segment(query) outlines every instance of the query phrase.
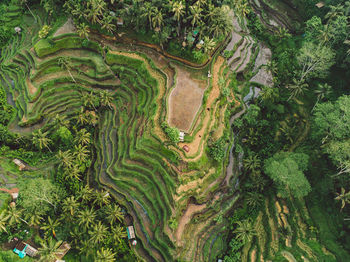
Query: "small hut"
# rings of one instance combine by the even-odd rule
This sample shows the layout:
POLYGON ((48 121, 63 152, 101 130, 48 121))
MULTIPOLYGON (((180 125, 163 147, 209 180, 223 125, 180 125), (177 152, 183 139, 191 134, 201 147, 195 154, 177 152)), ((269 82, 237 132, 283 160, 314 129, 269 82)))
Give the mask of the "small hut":
POLYGON ((14 249, 13 248, 14 253, 16 253, 20 258, 24 258, 27 255, 31 257, 35 257, 38 253, 38 250, 33 247, 27 243, 26 243, 22 241, 18 241, 14 249))
POLYGON ((180 131, 179 134, 179 141, 182 142, 184 141, 184 136, 185 136, 184 132, 180 131))
POLYGON ((325 3, 321 1, 320 3, 319 1, 316 5, 316 7, 320 8, 324 7, 325 3))
POLYGON ((26 167, 26 166, 23 161, 22 161, 18 159, 14 159, 13 162, 14 163, 17 165, 20 171, 24 170, 26 167))
POLYGON ((60 246, 57 251, 57 255, 56 256, 57 260, 55 260, 55 262, 60 261, 61 261, 61 260, 71 248, 71 247, 67 242, 63 242, 60 246))

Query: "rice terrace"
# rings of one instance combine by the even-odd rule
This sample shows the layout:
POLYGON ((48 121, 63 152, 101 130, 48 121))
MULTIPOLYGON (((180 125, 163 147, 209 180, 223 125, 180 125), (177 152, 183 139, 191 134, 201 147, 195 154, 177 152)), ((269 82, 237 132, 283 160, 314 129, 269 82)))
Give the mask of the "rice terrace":
POLYGON ((349 40, 350 0, 323 1, 305 0, 189 0, 157 1, 123 0, 5 0, 0 2, 0 261, 126 261, 174 262, 239 261, 350 261, 349 124, 349 40))

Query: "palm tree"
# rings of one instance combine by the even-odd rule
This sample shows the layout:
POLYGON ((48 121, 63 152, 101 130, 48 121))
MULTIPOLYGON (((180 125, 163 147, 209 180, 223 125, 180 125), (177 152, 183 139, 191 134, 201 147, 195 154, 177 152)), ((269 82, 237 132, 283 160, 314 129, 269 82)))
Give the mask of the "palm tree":
POLYGON ((232 232, 235 233, 237 238, 243 242, 243 244, 250 242, 251 242, 254 236, 255 235, 256 235, 253 225, 250 220, 246 219, 247 220, 239 221, 237 223, 237 228, 232 232))
POLYGON ((71 154, 70 150, 64 151, 59 150, 58 154, 56 156, 59 161, 59 167, 70 168, 72 167, 74 162, 72 152, 71 154))
POLYGON ((56 127, 59 128, 60 126, 64 126, 68 128, 69 126, 69 120, 65 119, 67 118, 66 115, 60 114, 56 114, 54 118, 53 117, 53 122, 56 127))
POLYGON ((152 24, 153 28, 159 28, 160 31, 164 23, 163 18, 162 10, 155 9, 152 17, 152 24))
POLYGON ((316 90, 314 90, 314 92, 317 96, 317 100, 312 110, 313 111, 317 104, 325 98, 329 97, 331 95, 332 91, 332 87, 326 83, 322 84, 318 84, 318 86, 316 90))
POLYGON ((13 225, 19 223, 20 223, 20 221, 24 222, 24 223, 28 224, 28 222, 21 218, 21 217, 23 210, 18 209, 14 206, 10 206, 6 212, 6 216, 8 217, 8 223, 9 225, 13 225))
POLYGON ((80 241, 78 248, 79 249, 79 253, 87 257, 88 258, 90 257, 88 256, 95 254, 96 251, 95 250, 91 244, 90 240, 84 240, 80 241))
POLYGON ((189 17, 191 19, 192 29, 192 31, 194 27, 200 20, 201 22, 201 17, 202 7, 201 9, 199 5, 192 5, 194 6, 190 6, 190 10, 191 14, 189 17))
POLYGON ((281 40, 287 38, 291 37, 291 35, 288 30, 287 28, 283 27, 279 27, 277 33, 278 36, 281 40))
POLYGON ((58 64, 61 68, 63 70, 67 70, 73 81, 76 83, 76 81, 73 76, 71 72, 73 64, 72 63, 71 59, 68 57, 59 57, 58 60, 58 64))
POLYGON ((280 125, 281 125, 279 129, 282 132, 286 139, 288 141, 292 144, 294 140, 295 128, 297 127, 293 126, 290 126, 289 121, 290 120, 284 120, 286 121, 282 121, 280 125))
POLYGON ((331 9, 325 16, 325 19, 329 20, 327 22, 328 25, 331 21, 332 21, 338 16, 340 16, 344 14, 344 7, 341 5, 339 4, 335 6, 330 6, 330 10, 331 9))
POLYGON ((94 23, 101 23, 100 15, 101 16, 102 16, 106 9, 106 2, 103 0, 90 0, 87 5, 88 7, 86 15, 86 17, 94 23))
POLYGON ((90 201, 92 199, 93 195, 93 189, 92 189, 87 185, 86 184, 83 188, 82 187, 78 193, 78 199, 85 203, 90 201))
POLYGON ((51 238, 50 237, 46 243, 46 241, 42 241, 41 244, 41 248, 38 249, 40 256, 39 262, 55 261, 58 259, 58 255, 60 254, 59 248, 62 242, 63 241, 55 241, 51 238))
POLYGON ((94 209, 93 208, 89 209, 87 208, 85 209, 78 212, 78 213, 79 225, 83 225, 84 228, 87 229, 94 223, 96 217, 96 213, 94 209))
POLYGON ((106 211, 107 219, 111 225, 111 226, 118 221, 121 222, 123 221, 124 216, 122 212, 122 210, 119 205, 113 204, 111 204, 107 206, 106 211))
POLYGON ((64 212, 68 212, 72 215, 70 216, 74 216, 75 211, 79 208, 80 204, 75 198, 76 197, 72 196, 65 199, 64 200, 62 204, 62 208, 64 212))
POLYGON ((250 154, 249 156, 244 159, 243 164, 245 169, 251 171, 257 170, 259 169, 261 165, 261 161, 258 156, 259 155, 254 154, 250 154))
POLYGON ((46 233, 50 231, 51 231, 54 237, 56 237, 56 235, 55 231, 60 225, 61 224, 59 220, 58 219, 54 220, 53 221, 49 215, 48 218, 47 223, 46 223, 41 227, 39 227, 43 230, 46 230, 46 233))
POLYGON ((88 38, 90 31, 89 26, 84 23, 79 23, 81 24, 77 25, 77 33, 78 33, 80 37, 88 39, 88 38))
POLYGON ((183 1, 176 1, 172 3, 172 12, 174 13, 174 17, 175 19, 178 23, 177 32, 178 37, 180 33, 181 24, 181 20, 183 16, 185 13, 185 7, 183 3, 183 1))
POLYGON ((65 180, 71 179, 73 180, 77 180, 81 181, 80 176, 80 168, 78 164, 76 164, 68 168, 65 168, 64 171, 64 176, 65 180))
POLYGON ((98 206, 102 207, 102 205, 107 204, 105 205, 109 204, 109 200, 110 196, 108 192, 104 190, 100 191, 97 191, 97 189, 94 193, 94 197, 95 199, 93 203, 98 205, 98 206))
POLYGON ((85 91, 82 95, 82 101, 84 106, 93 108, 96 112, 96 108, 95 106, 98 101, 97 100, 93 92, 91 91, 90 93, 86 92, 85 91))
POLYGON ((103 241, 107 235, 108 231, 107 232, 107 227, 99 221, 98 224, 95 224, 92 230, 89 231, 90 238, 90 242, 95 245, 100 243, 103 242, 103 241))
MULTIPOLYGON (((344 44, 349 45, 350 45, 350 40, 346 40, 345 39, 344 44)), ((350 55, 350 47, 347 51, 347 55, 350 55)))
POLYGON ((35 213, 28 213, 26 216, 27 221, 28 219, 28 225, 31 226, 35 226, 33 227, 40 225, 42 220, 43 220, 43 217, 37 212, 33 212, 35 213))
POLYGON ((263 195, 257 192, 248 192, 246 196, 246 202, 249 207, 254 209, 258 207, 262 204, 263 200, 263 195))
POLYGON ((250 9, 247 0, 235 0, 234 3, 235 14, 238 16, 238 19, 242 20, 250 13, 250 9))
POLYGON ((117 242, 121 243, 122 239, 126 237, 127 237, 127 233, 124 227, 122 227, 118 225, 117 226, 113 226, 111 232, 111 236, 114 241, 117 242))
POLYGON ((6 227, 7 224, 8 226, 7 220, 8 222, 9 217, 8 213, 7 215, 4 211, 0 213, 0 232, 4 231, 7 232, 6 227))
POLYGON ((100 95, 100 99, 102 107, 103 106, 107 106, 111 108, 112 110, 112 103, 114 98, 112 93, 106 90, 104 90, 99 93, 100 95))
POLYGON ((286 100, 288 101, 293 98, 299 97, 299 96, 303 95, 306 90, 307 90, 308 84, 303 81, 304 80, 299 80, 293 79, 293 83, 287 87, 287 88, 291 90, 291 94, 289 98, 286 100))
POLYGON ((88 132, 87 132, 85 128, 81 129, 76 133, 76 135, 74 141, 75 143, 83 145, 89 145, 91 141, 91 134, 88 132))
POLYGON ((216 44, 214 40, 209 38, 210 37, 205 36, 204 38, 203 49, 204 53, 208 53, 214 49, 216 44))
POLYGON ((98 250, 97 253, 96 257, 94 261, 97 262, 112 262, 116 261, 115 256, 117 254, 113 253, 112 249, 108 248, 106 248, 102 247, 101 250, 98 250))
POLYGON ((89 123, 89 120, 87 115, 85 111, 84 112, 84 107, 81 107, 81 109, 77 116, 76 115, 77 121, 80 125, 84 125, 89 123))
POLYGON ((341 193, 335 193, 337 194, 337 198, 336 196, 335 200, 341 201, 341 211, 344 208, 347 203, 350 203, 350 191, 346 193, 344 188, 341 188, 341 193))
POLYGON ((144 4, 142 8, 143 11, 141 16, 143 17, 147 17, 149 24, 151 30, 152 28, 152 18, 154 14, 155 8, 152 4, 153 3, 147 2, 145 3, 144 4))
POLYGON ((84 163, 87 159, 89 155, 89 151, 86 146, 82 146, 81 144, 74 146, 74 151, 75 149, 74 155, 80 163, 84 163))
POLYGON ((51 151, 49 145, 52 141, 51 139, 47 138, 48 132, 45 132, 43 133, 40 128, 39 130, 33 134, 33 136, 32 141, 35 146, 39 147, 40 151, 41 150, 45 147, 49 149, 50 153, 51 151))
POLYGON ((114 30, 115 32, 116 26, 112 23, 113 21, 113 17, 111 16, 106 16, 102 19, 101 23, 102 25, 102 29, 106 29, 109 33, 113 33, 114 30))

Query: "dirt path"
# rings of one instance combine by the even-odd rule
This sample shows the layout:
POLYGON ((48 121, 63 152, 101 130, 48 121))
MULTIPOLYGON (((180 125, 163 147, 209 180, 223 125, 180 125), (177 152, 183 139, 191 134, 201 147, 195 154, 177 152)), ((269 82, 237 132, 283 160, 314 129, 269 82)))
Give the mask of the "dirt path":
POLYGON ((205 116, 202 123, 203 123, 202 127, 196 135, 195 139, 190 143, 178 143, 181 148, 186 144, 189 148, 189 153, 184 155, 182 152, 180 152, 181 156, 189 161, 197 161, 202 155, 204 147, 206 137, 204 137, 205 131, 208 130, 206 136, 208 136, 209 131, 213 126, 215 122, 215 115, 211 120, 211 114, 206 112, 209 107, 210 112, 216 109, 216 105, 214 105, 215 100, 219 97, 220 93, 220 88, 218 84, 219 76, 219 72, 222 65, 225 61, 224 57, 218 56, 218 57, 214 64, 212 73, 213 77, 213 82, 212 80, 213 85, 212 89, 209 94, 205 108, 207 109, 203 112, 205 116), (192 156, 194 158, 188 158, 192 156), (194 155, 199 154, 196 156, 194 155))
POLYGON ((177 243, 177 245, 180 245, 181 237, 183 234, 186 224, 188 224, 195 213, 197 213, 203 210, 206 206, 205 204, 200 205, 190 204, 189 204, 186 210, 186 211, 179 221, 177 229, 175 235, 177 243))
POLYGON ((26 84, 28 88, 30 94, 33 95, 37 92, 37 88, 33 85, 29 78, 26 79, 26 84))

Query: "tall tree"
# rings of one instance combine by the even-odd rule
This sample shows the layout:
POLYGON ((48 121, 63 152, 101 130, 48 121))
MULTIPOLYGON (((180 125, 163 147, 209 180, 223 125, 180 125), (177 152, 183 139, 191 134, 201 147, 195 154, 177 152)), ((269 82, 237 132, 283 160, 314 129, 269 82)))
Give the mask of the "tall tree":
POLYGON ((81 24, 77 25, 77 33, 78 33, 80 37, 88 39, 88 38, 90 31, 89 27, 88 25, 84 23, 79 23, 81 24))
POLYGON ((98 223, 94 225, 92 230, 89 230, 90 239, 91 243, 95 245, 100 243, 104 241, 107 235, 107 227, 99 221, 98 223))
POLYGON ((46 236, 50 231, 55 238, 56 236, 56 232, 55 232, 57 228, 61 225, 61 223, 58 219, 54 220, 49 216, 46 223, 40 227, 41 229, 47 231, 45 232, 46 236))
POLYGON ((58 255, 60 254, 59 248, 62 243, 62 241, 55 241, 51 238, 49 238, 48 241, 43 241, 41 242, 41 246, 38 250, 40 255, 39 262, 55 261, 58 259, 58 255))
POLYGON ((108 248, 106 248, 102 247, 101 249, 97 251, 96 255, 95 262, 112 262, 116 261, 115 255, 117 254, 113 253, 112 249, 108 248))
POLYGON ((238 239, 240 239, 243 243, 247 243, 252 241, 253 238, 256 234, 255 230, 251 221, 247 219, 248 220, 239 221, 237 222, 237 226, 233 233, 235 233, 238 239))
POLYGON ((85 208, 85 209, 78 212, 78 217, 79 225, 82 225, 85 229, 89 229, 94 222, 96 217, 96 213, 94 209, 90 208, 92 209, 85 208))
POLYGON ((174 17, 178 24, 177 27, 177 34, 179 37, 180 33, 181 25, 181 20, 183 17, 185 13, 185 5, 184 7, 183 1, 179 0, 181 1, 176 1, 172 2, 172 12, 174 13, 174 17))
POLYGON ((106 207, 106 217, 109 222, 111 225, 111 226, 117 222, 117 221, 122 222, 124 217, 124 216, 120 207, 121 206, 119 206, 115 204, 111 204, 106 207))
POLYGON ((51 139, 47 137, 48 133, 49 132, 42 132, 42 131, 40 128, 38 131, 33 134, 32 143, 36 146, 41 150, 45 147, 51 151, 49 147, 49 145, 52 141, 51 139))

